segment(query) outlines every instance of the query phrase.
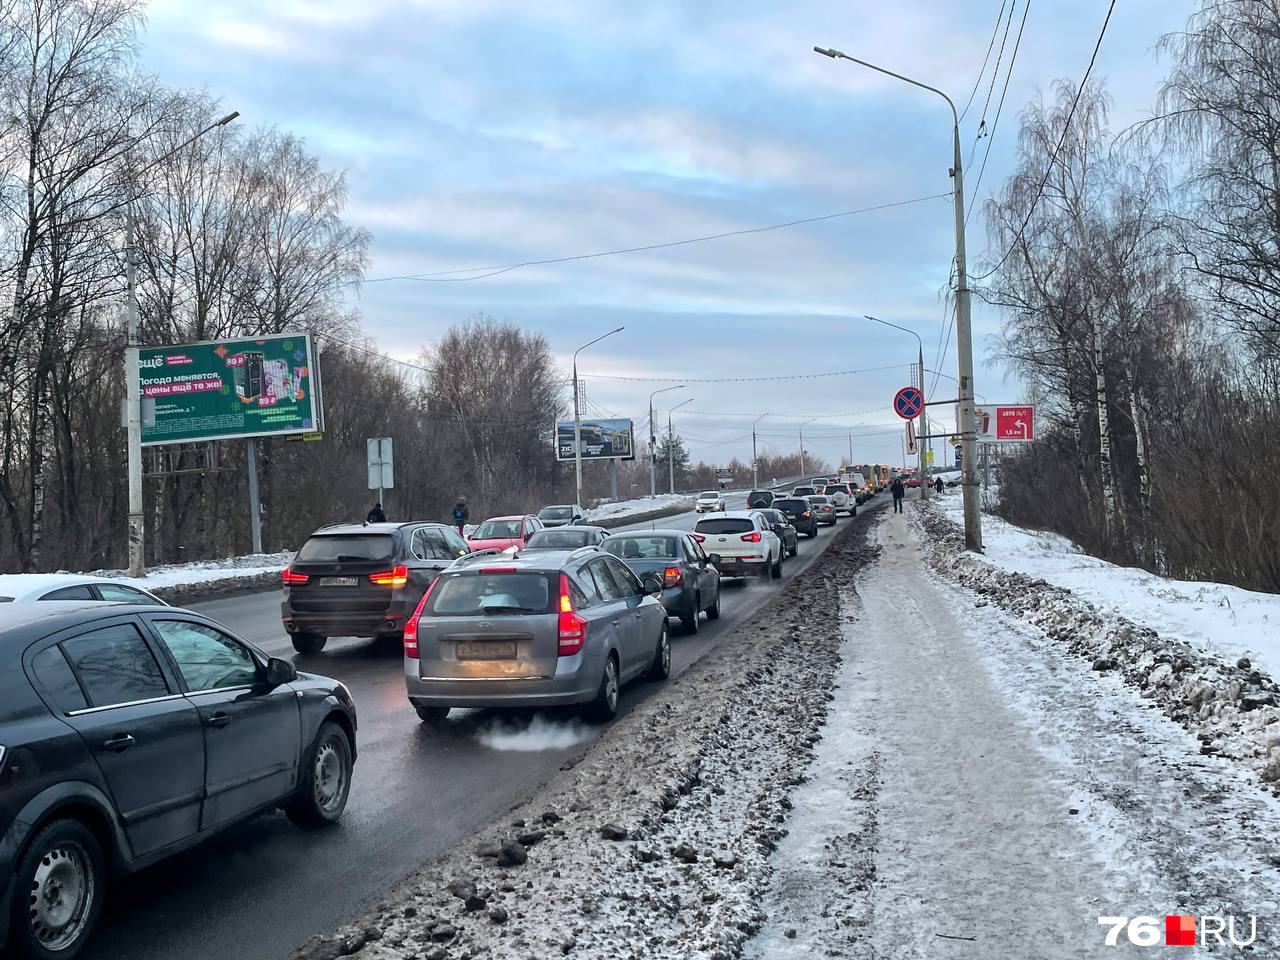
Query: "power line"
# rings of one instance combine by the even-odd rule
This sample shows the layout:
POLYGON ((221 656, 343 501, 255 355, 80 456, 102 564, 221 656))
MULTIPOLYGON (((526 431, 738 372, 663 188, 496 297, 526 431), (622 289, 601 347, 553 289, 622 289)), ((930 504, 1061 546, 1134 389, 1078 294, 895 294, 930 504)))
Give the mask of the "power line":
POLYGON ((1008 0, 1002 0, 1001 8, 997 15, 990 42, 980 70, 965 106, 960 115, 959 121, 963 121, 972 103, 983 78, 994 44, 995 37, 999 30, 999 26, 1005 10, 1008 0))
POLYGON ((992 75, 979 126, 979 132, 971 152, 970 162, 972 162, 972 157, 976 152, 977 139, 980 139, 985 129, 985 124, 995 83, 998 76, 1003 59, 1003 55, 1011 25, 1013 15, 1016 9, 1016 0, 1009 8, 1009 14, 1005 24, 1005 29, 997 59, 992 75))
POLYGON ((367 278, 359 282, 372 283, 399 281, 446 282, 466 282, 485 279, 526 267, 559 264, 683 246, 739 236, 755 234, 920 203, 937 199, 950 199, 950 193, 938 194, 897 201, 819 216, 799 219, 786 222, 725 232, 717 234, 590 253, 507 264, 448 270, 434 273, 367 278), (477 276, 454 276, 454 274, 479 273, 477 276))
POLYGON ((907 365, 899 363, 880 367, 834 371, 821 373, 760 377, 720 378, 658 377, 613 376, 607 375, 579 375, 580 379, 608 380, 613 381, 656 383, 743 383, 787 381, 836 377, 899 369, 907 365))
POLYGON ((1111 0, 1109 7, 1087 68, 1078 87, 1072 105, 1064 123, 1061 135, 1033 197, 1026 216, 1005 253, 993 267, 982 275, 970 278, 972 282, 981 281, 991 276, 1001 268, 1021 240, 1024 232, 1030 222, 1060 152, 1070 131, 1072 121, 1092 70, 1105 35, 1117 0, 1111 0))

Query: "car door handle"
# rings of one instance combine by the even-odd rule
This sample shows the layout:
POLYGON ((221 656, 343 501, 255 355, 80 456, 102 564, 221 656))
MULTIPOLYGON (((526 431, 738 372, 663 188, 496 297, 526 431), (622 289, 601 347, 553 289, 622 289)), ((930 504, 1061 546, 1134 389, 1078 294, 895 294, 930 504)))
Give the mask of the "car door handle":
POLYGON ((218 728, 223 728, 229 725, 232 719, 231 715, 224 712, 218 712, 209 716, 206 722, 210 726, 218 728))
POLYGON ((136 742, 134 736, 127 734, 114 736, 103 743, 103 748, 109 750, 116 752, 123 752, 128 749, 136 742))

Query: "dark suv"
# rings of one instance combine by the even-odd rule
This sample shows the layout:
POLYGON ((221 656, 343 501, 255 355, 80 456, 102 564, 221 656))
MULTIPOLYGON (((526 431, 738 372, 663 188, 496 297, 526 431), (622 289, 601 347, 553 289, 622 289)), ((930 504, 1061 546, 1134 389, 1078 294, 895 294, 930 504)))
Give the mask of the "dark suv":
POLYGON ((208 618, 180 609, 149 605, 51 601, 0 606, 0 947, 10 944, 20 956, 71 959, 83 949, 101 910, 107 876, 148 866, 260 812, 281 806, 296 824, 319 827, 336 821, 347 804, 355 755, 356 715, 348 691, 340 682, 297 672, 287 661, 270 658, 208 618))
POLYGON ((773 508, 784 514, 798 533, 803 533, 811 538, 818 536, 818 528, 817 519, 812 509, 812 505, 806 497, 785 497, 774 501, 773 508))
POLYGON ((320 528, 305 542, 292 563, 283 573, 282 622, 299 654, 319 654, 329 636, 342 636, 401 639, 406 622, 437 573, 471 550, 453 526, 431 522, 394 523, 335 524, 320 528))
POLYGON ((771 507, 777 496, 773 491, 763 490, 752 490, 747 497, 747 509, 766 509, 771 507))

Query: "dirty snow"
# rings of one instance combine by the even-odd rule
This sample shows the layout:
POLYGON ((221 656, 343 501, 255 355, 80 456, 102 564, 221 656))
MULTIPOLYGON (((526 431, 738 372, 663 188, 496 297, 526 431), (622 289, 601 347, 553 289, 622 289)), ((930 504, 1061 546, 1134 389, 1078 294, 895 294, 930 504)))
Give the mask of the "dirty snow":
POLYGON ((214 582, 230 578, 246 578, 272 573, 278 573, 294 559, 295 551, 283 551, 278 553, 246 555, 221 559, 159 566, 148 569, 146 576, 139 578, 129 577, 126 570, 92 570, 88 575, 106 577, 152 590, 164 588, 214 582))

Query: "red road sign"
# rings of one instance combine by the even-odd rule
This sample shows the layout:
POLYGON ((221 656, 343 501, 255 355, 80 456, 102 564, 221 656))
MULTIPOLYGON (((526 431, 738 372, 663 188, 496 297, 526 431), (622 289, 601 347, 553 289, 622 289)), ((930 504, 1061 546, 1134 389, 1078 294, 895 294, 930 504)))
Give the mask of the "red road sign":
POLYGON ((895 396, 893 402, 893 409, 898 416, 905 420, 913 420, 919 416, 923 409, 924 399, 922 392, 917 387, 907 386, 900 389, 895 396))
POLYGON ((996 406, 995 440, 1000 441, 1034 441, 1033 406, 1028 405, 1020 406, 996 406))

